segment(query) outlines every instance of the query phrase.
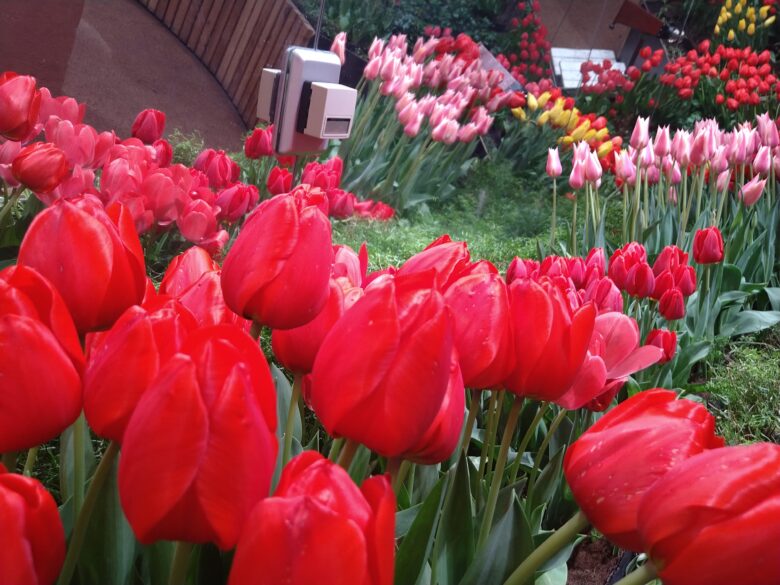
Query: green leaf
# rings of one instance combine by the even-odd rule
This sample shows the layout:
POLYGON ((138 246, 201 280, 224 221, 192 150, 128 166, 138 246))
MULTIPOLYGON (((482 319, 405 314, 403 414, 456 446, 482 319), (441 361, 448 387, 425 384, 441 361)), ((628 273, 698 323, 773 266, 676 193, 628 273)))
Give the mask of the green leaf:
POLYGON ((530 509, 534 509, 540 505, 549 501, 562 479, 562 464, 566 445, 563 445, 557 452, 542 471, 533 487, 533 490, 529 504, 530 509))
POLYGON ((479 585, 503 583, 521 562, 534 550, 534 543, 529 524, 522 506, 517 499, 513 490, 508 490, 499 499, 496 511, 498 520, 494 525, 484 547, 478 554, 461 581, 459 585, 479 585))
POLYGON ((78 566, 81 582, 86 583, 98 583, 102 582, 120 585, 127 583, 132 571, 137 549, 137 544, 133 532, 124 515, 119 498, 117 479, 118 459, 115 459, 104 485, 98 496, 88 527, 78 566))
POLYGON ((441 517, 441 523, 437 534, 433 560, 439 585, 456 585, 466 573, 474 554, 474 518, 467 458, 462 454, 455 469, 449 472, 452 476, 441 517))
POLYGON ((422 504, 418 513, 401 544, 396 555, 395 585, 408 585, 417 583, 424 567, 432 545, 438 517, 443 502, 444 486, 448 481, 448 476, 444 476, 436 484, 422 504))
POLYGON ((729 318, 727 322, 723 325, 721 332, 732 337, 734 336, 757 332, 771 327, 780 322, 780 311, 764 311, 746 310, 738 313, 729 318))
POLYGON ((408 532, 418 515, 422 507, 421 503, 399 511, 396 513, 395 532, 395 538, 398 539, 403 538, 408 532))
POLYGON ((764 290, 769 300, 769 302, 773 310, 780 310, 780 288, 776 287, 766 287, 764 290))
MULTIPOLYGON (((292 387, 284 374, 275 364, 271 364, 270 368, 273 380, 275 385, 277 398, 277 414, 279 423, 277 426, 277 437, 280 442, 282 441, 289 409, 290 402, 292 395, 292 387)), ((302 427, 300 415, 297 410, 294 415, 293 424, 293 437, 297 438, 300 443, 302 434, 302 427)))
POLYGON ((566 585, 568 577, 568 569, 566 564, 560 564, 556 568, 546 572, 536 579, 535 585, 566 585))
POLYGON ((171 566, 175 547, 175 543, 168 541, 159 541, 155 544, 143 547, 141 555, 141 572, 143 576, 143 583, 146 585, 167 585, 169 579, 171 566))

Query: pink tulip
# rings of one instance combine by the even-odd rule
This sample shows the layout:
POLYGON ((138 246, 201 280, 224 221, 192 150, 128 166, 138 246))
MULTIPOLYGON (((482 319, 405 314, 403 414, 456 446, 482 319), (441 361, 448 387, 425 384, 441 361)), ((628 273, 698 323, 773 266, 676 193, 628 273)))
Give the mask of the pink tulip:
POLYGON ((40 88, 41 100, 39 115, 39 119, 40 123, 45 124, 52 115, 61 120, 67 120, 74 124, 80 124, 84 117, 86 109, 86 104, 80 104, 73 98, 66 96, 53 97, 47 87, 40 88))
POLYGON ((22 149, 21 142, 9 140, 6 141, 0 138, 0 179, 6 183, 11 187, 16 187, 20 184, 13 176, 11 166, 13 161, 22 149))
POLYGON ((757 117, 757 122, 758 132, 762 145, 772 148, 780 145, 780 135, 775 121, 767 112, 758 116, 757 117))
POLYGON ((643 149, 649 142, 649 118, 638 117, 630 139, 630 145, 637 150, 643 149))
POLYGON ((585 183, 585 173, 584 164, 579 161, 575 160, 572 169, 569 179, 569 184, 571 188, 577 190, 582 189, 585 183))
POLYGON ((370 59, 367 64, 364 70, 363 75, 366 79, 370 80, 374 80, 379 75, 381 67, 383 62, 381 57, 377 56, 370 59))
POLYGON ((584 162, 584 173, 586 181, 594 184, 601 179, 602 173, 602 168, 596 152, 591 152, 584 162))
POLYGON ((615 157, 615 173, 617 177, 630 185, 634 183, 636 175, 636 168, 628 152, 622 149, 615 157))
POLYGON ((470 122, 463 126, 461 126, 458 132, 458 141, 464 143, 468 143, 475 139, 478 134, 478 127, 474 123, 470 122))
POLYGON ((671 142, 669 126, 663 126, 657 130, 653 149, 656 155, 661 159, 671 153, 671 142))
POLYGON ((339 59, 341 64, 344 65, 346 58, 346 46, 347 36, 346 32, 339 32, 334 39, 332 44, 330 48, 330 51, 336 54, 339 59))
POLYGON ((596 318, 587 357, 575 381, 564 396, 555 401, 565 408, 574 410, 587 405, 589 409, 599 411, 605 410, 629 376, 656 363, 663 358, 663 350, 653 345, 639 346, 640 338, 639 327, 634 319, 619 312, 600 313, 596 318))
POLYGON ((548 147, 548 156, 546 166, 546 172, 550 178, 554 178, 559 177, 562 173, 562 166, 560 161, 558 148, 557 147, 553 149, 548 147))
POLYGON ((761 197, 766 183, 766 179, 760 179, 759 176, 755 176, 740 189, 739 197, 747 207, 754 205, 761 197))
POLYGON ((434 141, 443 142, 444 144, 451 145, 458 139, 458 132, 460 127, 457 121, 445 119, 437 126, 432 131, 431 136, 434 141))
POLYGON ((158 110, 152 109, 146 109, 139 113, 132 125, 132 135, 147 144, 150 144, 162 137, 164 131, 166 118, 164 113, 158 110))
POLYGON ((772 167, 772 158, 770 148, 767 146, 761 146, 758 150, 753 162, 754 171, 762 175, 767 175, 772 167))
POLYGON ((682 130, 675 131, 675 134, 672 143, 671 151, 673 156, 682 167, 687 167, 691 163, 690 159, 692 143, 690 131, 682 130))
POLYGON ((369 49, 368 53, 369 59, 373 59, 380 56, 384 50, 384 40, 374 37, 369 49))
POLYGON ((731 170, 726 170, 718 175, 716 183, 716 189, 721 192, 725 191, 728 187, 730 183, 731 175, 731 170))
POLYGON ((424 117, 421 112, 417 114, 417 115, 411 122, 404 126, 404 133, 409 137, 413 137, 417 136, 420 130, 424 117))

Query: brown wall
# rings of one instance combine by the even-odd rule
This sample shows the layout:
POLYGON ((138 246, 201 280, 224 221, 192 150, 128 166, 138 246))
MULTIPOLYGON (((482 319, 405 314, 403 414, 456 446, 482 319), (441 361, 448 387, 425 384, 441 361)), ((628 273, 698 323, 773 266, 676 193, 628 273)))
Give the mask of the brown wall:
POLYGON ((549 32, 549 39, 554 47, 585 49, 608 49, 619 53, 627 37, 629 31, 627 27, 618 24, 613 31, 609 27, 624 0, 541 0, 541 17, 549 32))

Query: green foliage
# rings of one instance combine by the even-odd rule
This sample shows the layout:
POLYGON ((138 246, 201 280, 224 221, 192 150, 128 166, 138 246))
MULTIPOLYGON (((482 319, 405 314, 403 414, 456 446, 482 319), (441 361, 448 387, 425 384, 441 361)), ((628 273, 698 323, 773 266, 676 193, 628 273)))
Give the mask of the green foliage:
POLYGON ((172 162, 187 166, 191 166, 197 156, 205 147, 204 138, 196 131, 189 134, 184 134, 181 130, 175 129, 168 139, 173 149, 173 157, 172 162))
POLYGON ((702 388, 701 392, 707 396, 712 410, 716 413, 719 429, 729 444, 759 441, 780 442, 780 329, 776 328, 769 333, 737 343, 722 353, 715 353, 708 360, 712 366, 712 377, 702 388))

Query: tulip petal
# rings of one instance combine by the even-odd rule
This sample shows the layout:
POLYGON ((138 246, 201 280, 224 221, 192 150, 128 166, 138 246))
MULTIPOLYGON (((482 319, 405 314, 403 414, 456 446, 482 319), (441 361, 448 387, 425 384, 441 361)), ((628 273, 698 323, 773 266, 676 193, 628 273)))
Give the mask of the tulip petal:
POLYGON ((608 370, 607 375, 609 379, 623 379, 656 363, 663 357, 663 350, 654 346, 645 345, 636 349, 621 362, 613 366, 608 370))
POLYGON ((189 357, 177 354, 162 370, 155 383, 143 396, 129 421, 124 437, 119 469, 119 490, 123 509, 139 541, 145 544, 155 540, 157 524, 177 505, 192 484, 207 448, 208 424, 207 413, 199 393, 195 366, 189 357))
POLYGON ((394 581, 394 544, 396 500, 387 475, 383 476, 374 476, 365 480, 360 489, 374 512, 371 524, 366 532, 369 566, 368 567, 372 585, 391 585, 394 581))
POLYGON ((589 355, 584 362, 576 376, 574 382, 564 395, 554 401, 565 409, 574 410, 581 408, 601 394, 607 379, 607 373, 605 365, 602 359, 598 356, 589 355))

